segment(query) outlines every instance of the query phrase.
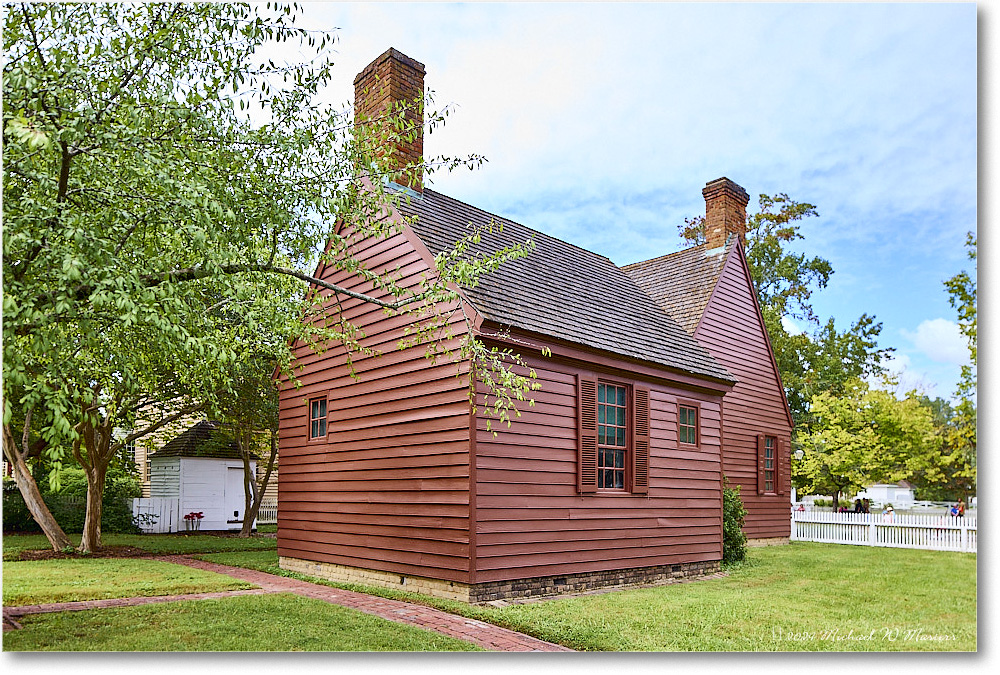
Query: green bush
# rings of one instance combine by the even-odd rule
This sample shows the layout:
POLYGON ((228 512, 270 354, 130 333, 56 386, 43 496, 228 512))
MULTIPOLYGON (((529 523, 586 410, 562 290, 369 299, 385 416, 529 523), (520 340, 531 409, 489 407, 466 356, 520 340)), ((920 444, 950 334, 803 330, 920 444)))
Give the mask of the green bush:
MULTIPOLYGON (((104 493, 101 523, 102 532, 115 533, 138 534, 140 530, 134 520, 131 508, 131 498, 142 496, 139 481, 127 471, 110 468, 107 474, 104 493)), ((71 467, 62 470, 59 492, 43 491, 48 482, 43 482, 39 487, 43 488, 42 497, 59 525, 68 533, 82 533, 85 520, 86 506, 86 479, 82 469, 71 467)), ((30 514, 14 481, 5 479, 3 485, 3 531, 8 532, 37 532, 41 530, 30 514)))
POLYGON ((731 487, 727 479, 724 479, 723 500, 723 555, 722 559, 723 565, 742 561, 745 557, 747 539, 743 531, 746 513, 747 513, 740 496, 740 486, 731 487))
POLYGON ((14 481, 4 476, 3 482, 2 513, 4 532, 35 532, 39 529, 26 506, 24 501, 14 481))

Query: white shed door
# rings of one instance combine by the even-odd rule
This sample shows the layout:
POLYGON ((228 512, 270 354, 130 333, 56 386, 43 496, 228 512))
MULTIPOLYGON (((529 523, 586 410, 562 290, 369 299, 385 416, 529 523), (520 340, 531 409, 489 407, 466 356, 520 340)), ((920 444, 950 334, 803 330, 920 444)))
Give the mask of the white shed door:
POLYGON ((244 473, 242 467, 229 467, 226 476, 225 495, 226 521, 241 521, 245 504, 244 481, 243 483, 244 473))

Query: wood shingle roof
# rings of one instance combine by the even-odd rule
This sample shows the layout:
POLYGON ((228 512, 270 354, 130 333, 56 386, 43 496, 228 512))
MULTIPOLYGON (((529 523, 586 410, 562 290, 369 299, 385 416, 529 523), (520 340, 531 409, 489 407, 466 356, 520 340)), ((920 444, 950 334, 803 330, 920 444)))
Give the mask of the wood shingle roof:
POLYGON ((705 244, 700 245, 645 261, 627 265, 622 268, 640 288, 644 290, 658 305, 666 310, 688 333, 693 335, 703 315, 712 292, 718 280, 729 252, 734 244, 730 242, 726 246, 709 250, 705 244))
MULTIPOLYGON (((235 440, 221 429, 220 423, 212 421, 200 421, 189 428, 167 443, 149 457, 195 457, 229 459, 240 459, 241 455, 235 440)), ((250 459, 258 459, 257 454, 250 452, 250 459)))
POLYGON ((735 378, 626 274, 609 259, 426 188, 421 196, 399 206, 400 213, 415 217, 412 229, 433 255, 450 250, 456 241, 470 233, 472 224, 483 229, 493 222, 503 225, 503 233, 481 230, 481 242, 472 248, 472 253, 488 253, 533 238, 536 250, 526 258, 505 263, 499 269, 482 278, 478 287, 464 289, 469 300, 485 318, 502 326, 525 330, 724 382, 735 382, 735 378))

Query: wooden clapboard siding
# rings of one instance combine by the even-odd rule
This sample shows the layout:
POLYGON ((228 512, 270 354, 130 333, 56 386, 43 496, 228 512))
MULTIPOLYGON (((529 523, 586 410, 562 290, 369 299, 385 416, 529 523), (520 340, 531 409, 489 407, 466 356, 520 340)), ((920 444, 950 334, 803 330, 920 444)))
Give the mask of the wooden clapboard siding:
MULTIPOLYGON (((356 353, 350 355, 358 379, 351 377, 345 349, 336 346, 319 355, 298 344, 295 353, 300 388, 283 387, 281 397, 281 480, 279 487, 278 552, 282 556, 458 581, 469 580, 469 405, 465 379, 455 376, 468 370, 445 357, 434 363, 425 357, 424 345, 398 351, 397 345, 411 319, 387 316, 380 308, 350 298, 324 304, 330 312, 343 311, 343 316, 365 332, 361 343, 381 353, 377 357, 356 353), (327 396, 328 434, 323 441, 308 441, 308 399, 327 396)), ((398 270, 402 285, 412 287, 430 270, 425 253, 419 250, 405 231, 386 240, 369 240, 355 243, 357 254, 370 270, 398 270)), ((345 274, 325 272, 320 277, 359 292, 373 293, 371 284, 345 274)), ((462 326, 452 325, 453 332, 461 334, 462 326)))
POLYGON ((758 307, 741 247, 733 246, 694 335, 740 382, 725 396, 723 410, 724 445, 723 460, 724 472, 730 482, 741 486, 741 494, 747 509, 745 532, 749 538, 789 537, 790 531, 790 418, 769 342, 758 307), (778 476, 783 494, 758 495, 757 434, 774 436, 779 439, 778 476))
POLYGON ((177 498, 181 496, 180 473, 180 457, 166 457, 150 463, 151 496, 162 498, 177 498))
POLYGON ((475 538, 476 582, 484 582, 520 578, 717 560, 721 558, 721 498, 720 417, 721 395, 683 389, 661 381, 640 380, 625 369, 593 369, 593 365, 564 359, 530 356, 525 360, 535 370, 542 388, 532 394, 536 405, 519 404, 521 415, 510 427, 494 424, 495 436, 487 430, 481 412, 476 423, 475 538), (581 496, 577 489, 577 374, 596 374, 597 378, 650 388, 650 462, 648 495, 600 492, 581 496), (701 412, 702 443, 697 449, 678 448, 677 399, 698 402, 701 412))

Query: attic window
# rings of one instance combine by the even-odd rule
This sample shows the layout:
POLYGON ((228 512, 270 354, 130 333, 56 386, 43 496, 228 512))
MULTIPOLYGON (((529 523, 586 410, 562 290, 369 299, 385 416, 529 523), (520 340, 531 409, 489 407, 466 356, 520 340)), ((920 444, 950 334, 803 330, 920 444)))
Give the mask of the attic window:
POLYGON ((309 404, 310 416, 310 428, 309 439, 322 439, 326 437, 327 431, 327 401, 325 396, 324 398, 310 399, 309 404))

